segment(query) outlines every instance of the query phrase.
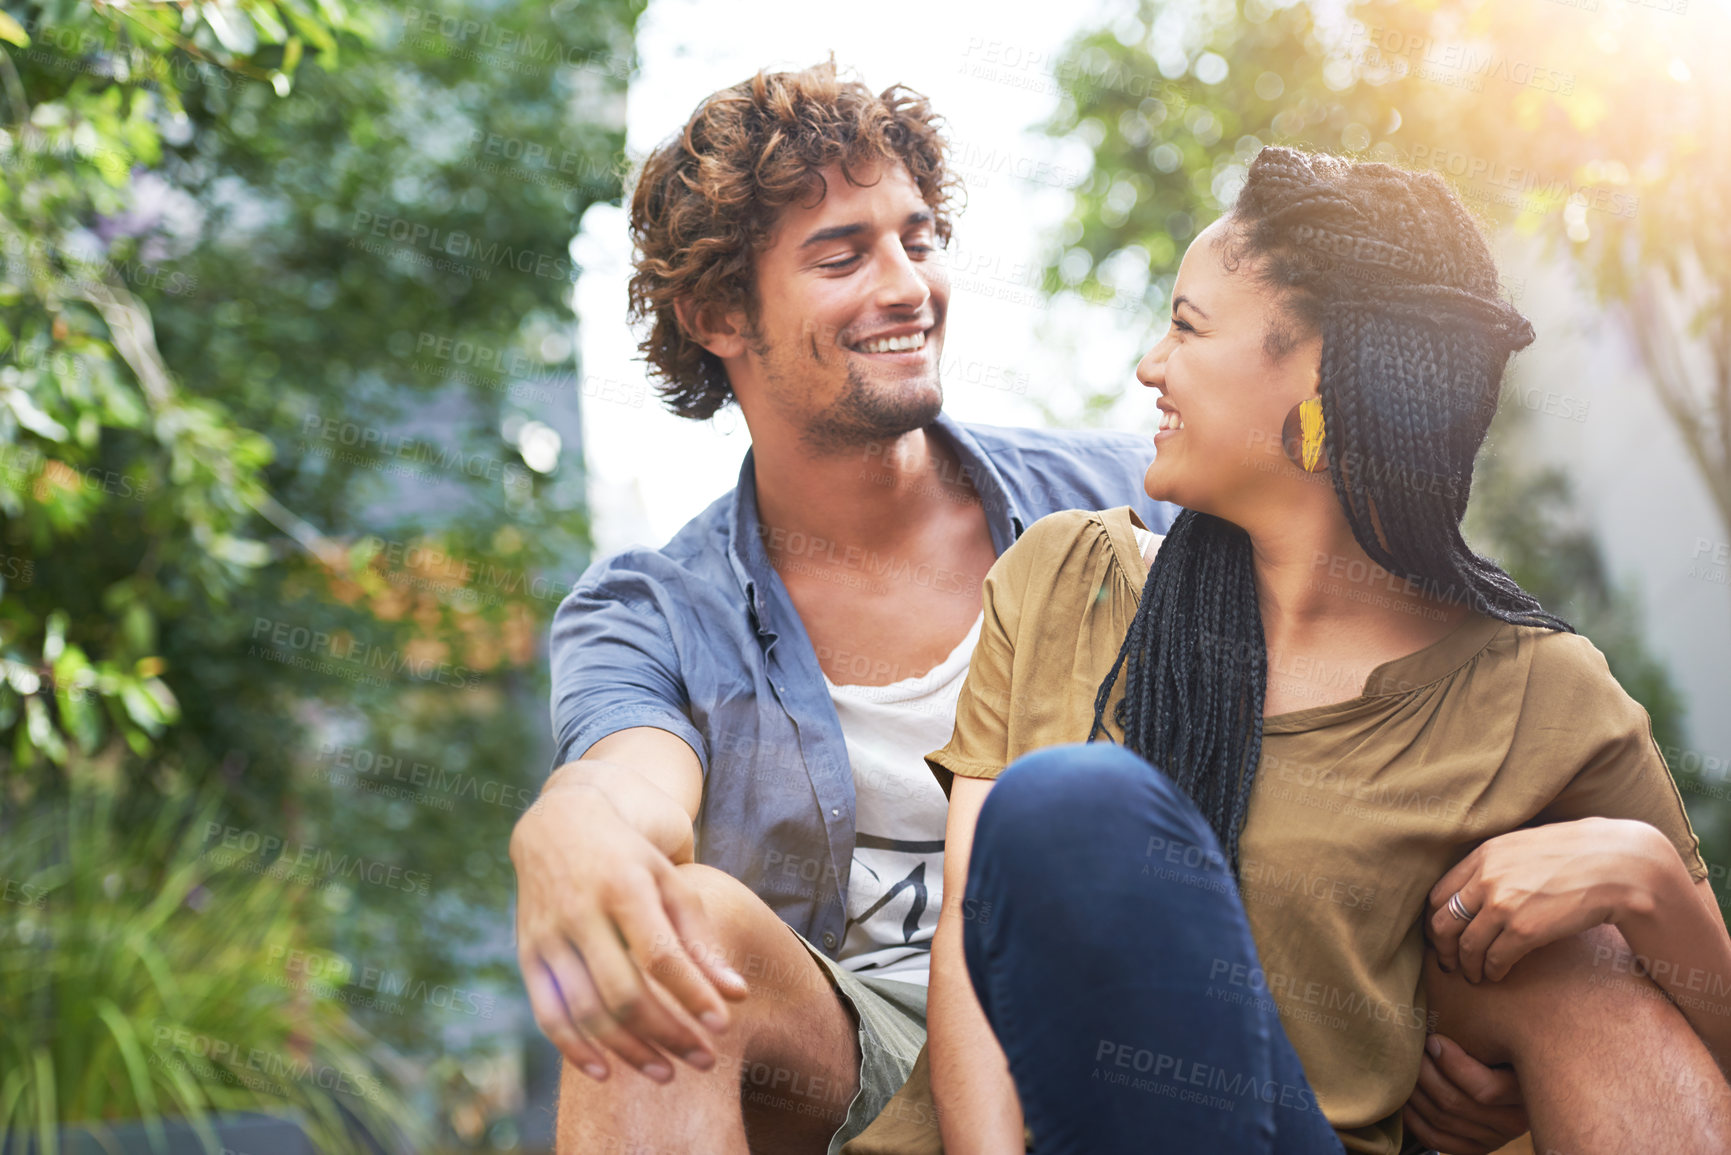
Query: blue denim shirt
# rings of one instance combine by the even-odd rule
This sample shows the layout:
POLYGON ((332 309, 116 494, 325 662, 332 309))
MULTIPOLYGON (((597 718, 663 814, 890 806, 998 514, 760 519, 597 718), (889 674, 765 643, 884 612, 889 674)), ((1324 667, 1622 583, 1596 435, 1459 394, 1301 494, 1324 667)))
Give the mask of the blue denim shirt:
MULTIPOLYGON (((832 956, 844 937, 846 890, 855 843, 855 793, 844 737, 811 642, 760 537, 752 454, 746 453, 736 489, 709 506, 661 549, 631 549, 592 564, 557 610, 551 634, 552 708, 558 765, 574 759, 610 733, 642 725, 666 730, 687 742, 702 763, 705 789, 695 827, 695 857, 740 879, 792 927, 832 956)), ((1141 481, 1155 450, 1146 436, 1096 431, 1055 431, 964 425, 941 415, 936 426, 948 436, 982 503, 996 551, 1001 554, 1034 521, 1057 510, 1132 505, 1149 529, 1164 533, 1177 509, 1146 498, 1141 481)))

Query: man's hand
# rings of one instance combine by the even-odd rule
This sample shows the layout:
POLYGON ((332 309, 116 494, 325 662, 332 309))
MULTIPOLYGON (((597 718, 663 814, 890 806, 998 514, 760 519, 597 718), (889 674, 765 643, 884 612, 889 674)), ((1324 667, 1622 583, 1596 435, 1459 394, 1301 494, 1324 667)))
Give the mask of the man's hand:
POLYGON ((709 944, 718 941, 696 895, 680 875, 664 844, 671 842, 689 857, 690 817, 672 797, 626 766, 604 766, 599 773, 583 774, 581 762, 561 769, 576 772, 553 782, 519 821, 510 844, 518 881, 518 957, 537 1023, 571 1063, 597 1080, 608 1077, 607 1050, 660 1083, 673 1079, 671 1054, 702 1070, 716 1061, 710 1035, 728 1026, 727 999, 744 999, 747 984, 709 944))
POLYGON ((1422 1142, 1449 1155, 1487 1155, 1530 1130, 1514 1071, 1483 1066, 1451 1040, 1434 1034, 1428 1038, 1417 1085, 1403 1112, 1405 1128, 1422 1142))

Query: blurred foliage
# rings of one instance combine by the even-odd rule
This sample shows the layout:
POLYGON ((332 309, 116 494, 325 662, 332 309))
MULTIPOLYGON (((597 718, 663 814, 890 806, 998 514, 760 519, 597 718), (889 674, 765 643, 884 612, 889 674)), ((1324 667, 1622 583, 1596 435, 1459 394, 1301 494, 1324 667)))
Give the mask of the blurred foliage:
MULTIPOLYGON (((105 823, 152 836, 112 842, 113 878, 161 882, 196 827, 313 851, 281 942, 345 960, 345 977, 258 1007, 259 1038, 290 1011, 305 1018, 317 1046, 354 1045, 358 1062, 403 1056, 383 1074, 456 1144, 511 1145, 513 1052, 526 1025, 511 947, 508 830, 539 784, 547 732, 540 638, 588 543, 579 476, 561 442, 575 436, 578 410, 568 241, 589 204, 618 198, 624 98, 642 0, 563 0, 548 7, 456 0, 410 8, 321 0, 88 4, 54 0, 0 6, 0 841, 69 820, 78 774, 100 763, 105 823), (408 999, 355 997, 378 974, 397 976, 408 999), (183 798, 217 799, 215 818, 183 808, 183 798), (424 881, 417 889, 385 883, 374 867, 424 881)), ((4 1084, 15 1055, 49 1055, 58 1085, 94 1088, 55 1100, 61 1119, 139 1109, 125 1053, 97 1044, 100 997, 139 1029, 145 1000, 121 998, 128 971, 104 985, 46 982, 9 1022, 4 1084), (78 1055, 102 1055, 100 1072, 61 1068, 78 1055)), ((69 974, 72 934, 21 936, 27 915, 0 905, 0 950, 23 950, 45 974, 69 974)), ((133 936, 178 960, 169 944, 234 930, 181 910, 133 936)), ((45 902, 85 911, 66 871, 45 902)), ((235 913, 247 908, 246 878, 222 877, 235 913)), ((191 1098, 160 1094, 162 1110, 190 1109, 191 1098)), ((155 901, 128 881, 118 901, 155 901)), ((213 1106, 234 1104, 197 1079, 213 1106)))
POLYGON ((1188 240, 1234 199, 1250 160, 1263 145, 1278 143, 1438 171, 1483 221, 1544 237, 1572 259, 1631 333, 1658 397, 1674 423, 1731 538, 1731 169, 1731 75, 1722 64, 1731 48, 1731 9, 1715 4, 1494 3, 1490 0, 1133 0, 1109 26, 1076 37, 1053 69, 1062 95, 1046 131, 1088 143, 1093 169, 1075 191, 1075 213, 1045 271, 1046 289, 1092 299, 1137 298, 1163 317, 1172 278, 1188 240))
POLYGON ((293 980, 270 982, 299 939, 306 888, 267 857, 207 849, 201 837, 221 808, 216 798, 167 797, 143 825, 124 830, 115 813, 117 795, 83 772, 65 798, 35 810, 0 843, 0 876, 14 881, 10 894, 20 908, 9 936, 0 937, 0 1020, 26 1023, 52 1007, 56 1029, 46 1037, 8 1030, 0 1048, 0 1135, 34 1135, 37 1151, 53 1151, 53 1120, 85 1121, 90 1133, 103 1136, 102 1119, 145 1118, 158 1145, 166 1141, 158 1115, 179 1115, 201 1125, 207 1149, 217 1149, 208 1114, 267 1105, 293 1113, 319 1151, 366 1153, 375 1149, 356 1135, 354 1123, 376 1137, 415 1136, 421 1125, 390 1083, 374 1074, 376 1045, 338 1002, 318 999, 293 980))
MULTIPOLYGON (((1123 5, 1116 21, 1077 36, 1054 65, 1060 104, 1044 131, 1086 142, 1092 162, 1043 275, 1047 293, 1146 306, 1160 318, 1188 242, 1234 200, 1252 157, 1266 144, 1281 144, 1438 171, 1486 226, 1539 236, 1585 271, 1614 314, 1625 319, 1678 429, 1702 444, 1694 460, 1731 527, 1731 368, 1731 230, 1724 156, 1731 155, 1731 121, 1711 110, 1731 107, 1723 64, 1731 20, 1711 7, 1682 16, 1657 8, 1607 4, 1602 15, 1563 4, 1364 0, 1338 4, 1257 0, 1144 0, 1123 5), (1706 355, 1706 370, 1690 377, 1684 346, 1706 355)), ((1649 710, 1658 742, 1673 755, 1686 746, 1683 698, 1641 634, 1637 595, 1617 588, 1561 472, 1524 466, 1522 409, 1504 404, 1480 463, 1466 528, 1472 541, 1595 642, 1626 689, 1649 710)), ((1731 852, 1731 815, 1714 799, 1695 798, 1690 808, 1710 855, 1731 852)))

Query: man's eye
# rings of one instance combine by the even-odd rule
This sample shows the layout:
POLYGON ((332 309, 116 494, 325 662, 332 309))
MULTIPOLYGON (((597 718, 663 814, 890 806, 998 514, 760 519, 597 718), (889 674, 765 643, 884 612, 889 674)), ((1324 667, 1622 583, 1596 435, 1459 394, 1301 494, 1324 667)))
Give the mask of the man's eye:
POLYGON ((912 244, 904 246, 905 251, 910 254, 915 254, 923 256, 933 252, 933 246, 920 244, 912 244))
POLYGON ((818 267, 827 270, 841 270, 849 267, 858 262, 858 254, 830 262, 820 263, 818 267))

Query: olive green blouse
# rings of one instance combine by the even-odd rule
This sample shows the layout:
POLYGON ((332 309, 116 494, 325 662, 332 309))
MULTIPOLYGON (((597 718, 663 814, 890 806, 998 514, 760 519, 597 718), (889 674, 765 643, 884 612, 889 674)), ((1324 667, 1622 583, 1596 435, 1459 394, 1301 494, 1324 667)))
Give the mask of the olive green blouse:
MULTIPOLYGON (((1643 820, 1667 835, 1696 880, 1708 875, 1693 831, 1643 710, 1615 681, 1602 654, 1582 636, 1507 623, 1470 612, 1452 632, 1422 650, 1375 667, 1358 697, 1265 718, 1261 756, 1240 846, 1240 888, 1267 987, 1234 992, 1228 975, 1217 997, 1271 995, 1319 1103, 1349 1151, 1394 1155, 1402 1146, 1401 1109, 1416 1081, 1427 1022, 1421 975, 1426 898, 1435 881, 1480 842, 1523 826, 1597 816, 1643 820)), ((953 737, 927 760, 947 792, 953 774, 990 779, 1025 752, 1088 738, 1096 693, 1130 626, 1147 572, 1128 510, 1059 512, 1036 523, 995 564, 984 582, 984 625, 960 699, 953 737)), ((847 1150, 937 1150, 934 1127, 911 1127, 908 1120, 935 1119, 923 1060, 894 1102, 847 1150)))

